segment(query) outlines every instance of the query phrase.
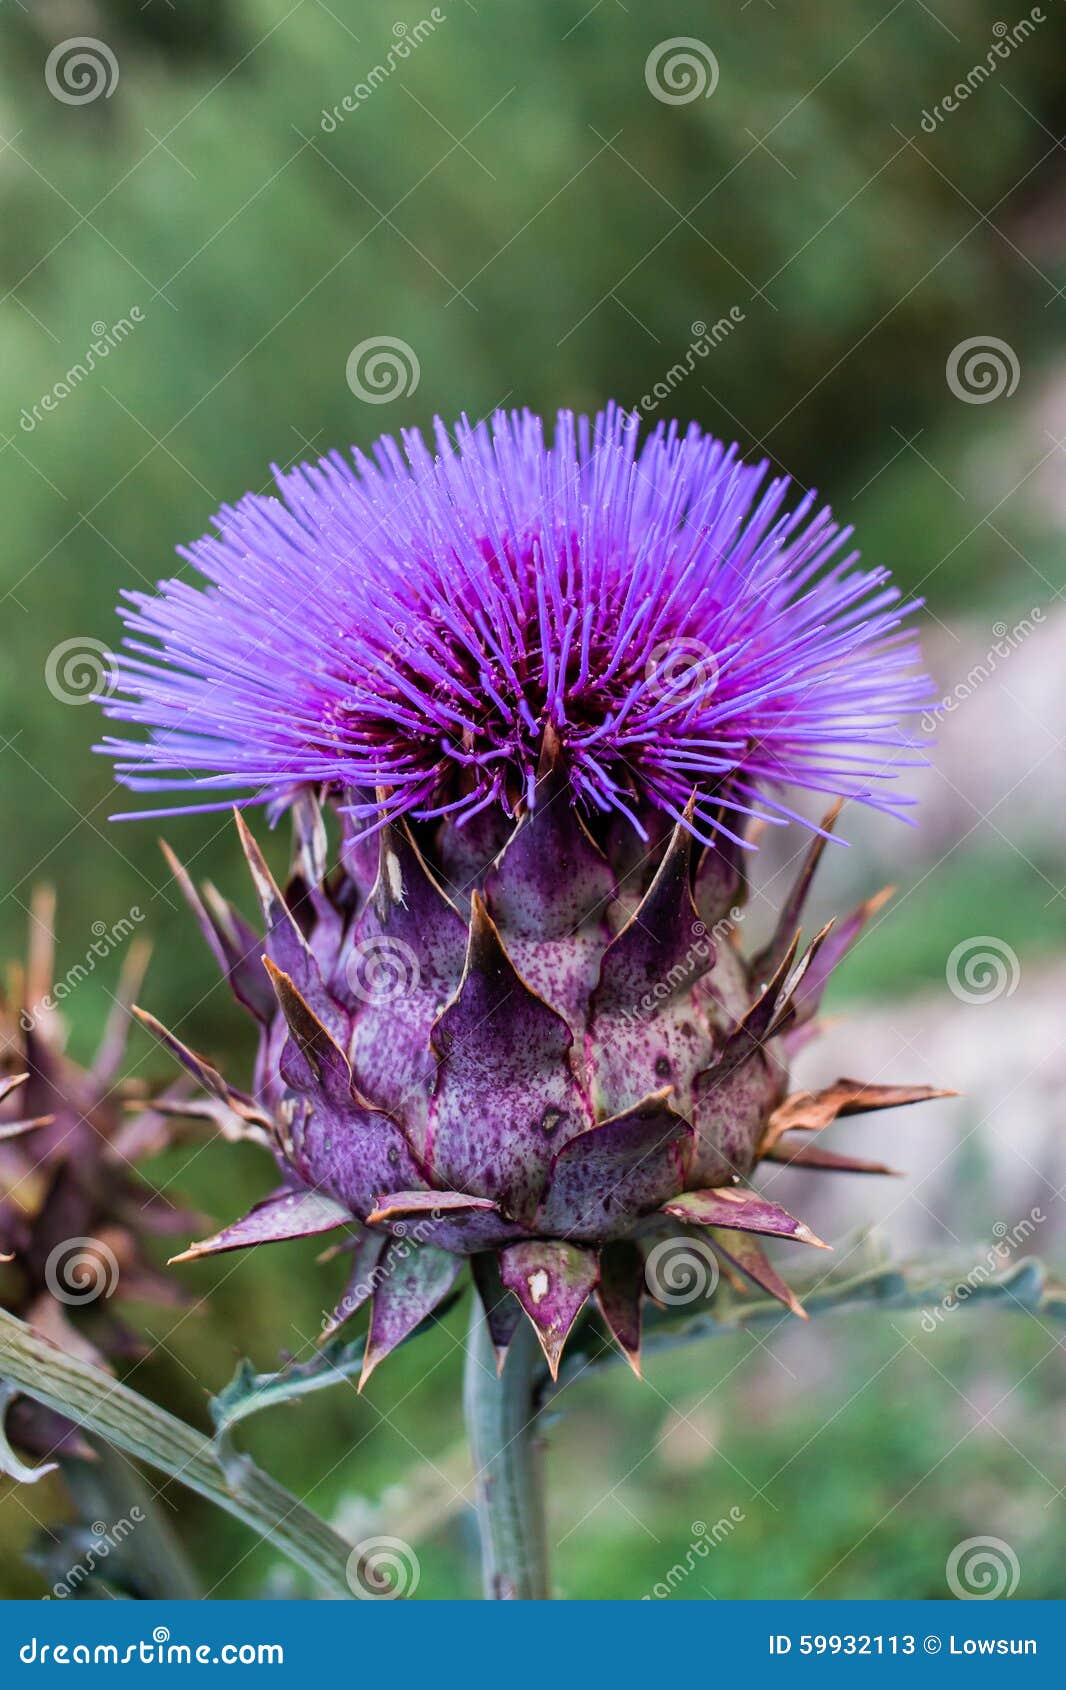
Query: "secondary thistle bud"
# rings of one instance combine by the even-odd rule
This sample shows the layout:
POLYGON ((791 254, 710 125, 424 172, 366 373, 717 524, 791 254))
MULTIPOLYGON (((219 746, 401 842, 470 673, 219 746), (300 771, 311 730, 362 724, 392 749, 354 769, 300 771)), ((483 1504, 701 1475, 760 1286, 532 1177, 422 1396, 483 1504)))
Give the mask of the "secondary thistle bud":
MULTIPOLYGON (((11 969, 9 990, 0 996, 0 1302, 62 1348, 103 1365, 138 1351, 136 1336, 115 1311, 126 1301, 181 1302, 179 1289, 150 1263, 145 1245, 149 1235, 183 1233, 194 1219, 134 1175, 134 1161, 166 1148, 172 1124, 143 1101, 137 1087, 118 1080, 125 1049, 130 1002, 140 987, 148 957, 147 945, 135 938, 127 952, 108 1025, 91 1065, 83 1070, 66 1053, 67 1028, 58 1007, 64 991, 54 980, 54 896, 42 887, 33 897, 29 964, 25 970, 11 969)), ((84 1447, 75 1428, 52 1411, 24 1398, 5 1406, 10 1440, 30 1453, 45 1454, 58 1446, 68 1453, 84 1447)))

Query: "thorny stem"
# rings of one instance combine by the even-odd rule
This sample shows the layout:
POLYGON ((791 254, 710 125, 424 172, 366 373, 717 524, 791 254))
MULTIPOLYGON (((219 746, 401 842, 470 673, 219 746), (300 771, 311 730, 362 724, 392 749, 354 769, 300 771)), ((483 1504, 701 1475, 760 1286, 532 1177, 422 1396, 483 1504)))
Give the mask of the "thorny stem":
POLYGON ((543 1463, 536 1422, 534 1382, 544 1363, 531 1324, 523 1319, 514 1334, 502 1374, 497 1376, 496 1356, 479 1297, 474 1297, 467 1345, 464 1392, 466 1422, 475 1471, 485 1599, 511 1599, 544 1600, 550 1597, 544 1504, 543 1463))
MULTIPOLYGON (((874 1306, 897 1312, 924 1310, 928 1331, 938 1330, 957 1310, 977 1307, 1026 1312, 1054 1322, 1066 1322, 1066 1288, 1037 1258, 1022 1258, 998 1272, 989 1267, 987 1258, 968 1269, 947 1267, 942 1264, 907 1263, 866 1268, 852 1275, 825 1280, 808 1292, 797 1286, 804 1308, 811 1318, 874 1306)), ((762 1328, 778 1329, 792 1318, 772 1298, 739 1299, 726 1296, 703 1313, 684 1306, 648 1311, 642 1354, 660 1352, 717 1337, 727 1337, 762 1328)), ((577 1378, 622 1362, 621 1350, 605 1345, 595 1353, 583 1352, 579 1345, 572 1345, 556 1383, 545 1380, 537 1400, 542 1408, 577 1378)))

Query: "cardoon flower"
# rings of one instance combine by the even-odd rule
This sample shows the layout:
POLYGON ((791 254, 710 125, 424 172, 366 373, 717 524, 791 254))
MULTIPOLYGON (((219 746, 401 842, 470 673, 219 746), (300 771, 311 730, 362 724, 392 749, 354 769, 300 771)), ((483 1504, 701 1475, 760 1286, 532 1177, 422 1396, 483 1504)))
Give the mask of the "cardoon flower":
POLYGON ((828 977, 876 905, 874 900, 800 950, 796 924, 838 806, 824 820, 767 946, 747 961, 736 943, 753 818, 784 825, 790 786, 904 813, 893 782, 912 745, 900 721, 928 697, 909 614, 883 569, 859 570, 845 530, 809 494, 788 509, 788 487, 696 430, 661 426, 640 446, 636 420, 612 408, 593 420, 560 414, 552 444, 529 413, 418 435, 277 475, 281 500, 249 495, 185 554, 206 581, 128 595, 126 648, 107 713, 150 729, 144 742, 110 741, 123 780, 137 791, 178 789, 192 806, 292 805, 297 848, 289 884, 278 887, 243 821, 238 824, 265 922, 259 939, 230 905, 174 868, 220 966, 260 1029, 253 1086, 245 1092, 152 1022, 199 1083, 219 1121, 271 1145, 282 1184, 249 1215, 187 1252, 200 1255, 355 1225, 351 1280, 328 1330, 371 1303, 364 1377, 448 1298, 468 1260, 500 1365, 528 1320, 554 1374, 567 1337, 589 1297, 638 1371, 643 1298, 670 1298, 671 1251, 693 1239, 798 1314, 802 1309, 759 1243, 763 1236, 819 1245, 803 1222, 748 1184, 759 1160, 883 1172, 882 1167, 795 1141, 845 1116, 938 1094, 842 1079, 821 1094, 788 1094, 788 1050, 810 1034, 828 977), (321 800, 341 817, 341 863, 328 874, 321 800))
POLYGON ((661 425, 640 448, 637 419, 612 408, 592 420, 562 412, 550 447, 539 418, 526 413, 435 432, 435 456, 416 430, 362 452, 275 475, 282 501, 251 495, 218 515, 219 533, 182 553, 208 581, 207 591, 171 579, 153 596, 131 591, 122 612, 129 632, 108 714, 151 728, 147 744, 110 740, 121 778, 134 790, 184 789, 201 809, 221 787, 248 801, 283 801, 302 786, 339 793, 345 813, 367 828, 404 817, 413 823, 518 815, 532 807, 547 733, 563 753, 570 802, 586 825, 624 816, 646 840, 660 817, 679 823, 695 793, 687 830, 704 843, 735 837, 748 815, 791 816, 776 793, 781 784, 855 798, 893 812, 907 804, 891 790, 900 751, 911 746, 898 721, 928 698, 915 637, 886 570, 857 570, 849 536, 809 492, 790 512, 787 479, 764 484, 766 466, 746 467, 714 438, 661 425))

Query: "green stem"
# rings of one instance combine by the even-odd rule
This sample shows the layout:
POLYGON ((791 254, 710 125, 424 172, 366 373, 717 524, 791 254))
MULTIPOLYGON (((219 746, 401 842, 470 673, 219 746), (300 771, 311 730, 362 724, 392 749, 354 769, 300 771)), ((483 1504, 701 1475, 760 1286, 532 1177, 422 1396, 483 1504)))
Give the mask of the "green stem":
MULTIPOLYGON (((868 1267, 851 1275, 824 1279, 807 1292, 802 1285, 795 1287, 808 1317, 815 1318, 871 1306, 902 1312, 922 1310, 929 1333, 951 1325, 957 1311, 976 1307, 1025 1312, 1055 1323, 1066 1323, 1066 1285, 1052 1277, 1040 1259, 1022 1258, 999 1271, 990 1266, 991 1249, 974 1266, 952 1268, 941 1264, 909 1263, 868 1267)), ((780 1328, 793 1319, 775 1299, 738 1297, 719 1291, 711 1308, 695 1313, 684 1307, 646 1310, 642 1352, 645 1356, 713 1338, 733 1336, 753 1330, 780 1328)), ((620 1364, 625 1359, 616 1347, 599 1344, 593 1354, 572 1343, 556 1383, 544 1382, 537 1401, 542 1408, 577 1377, 620 1364)))
POLYGON ((531 1324, 523 1319, 515 1332, 502 1375, 497 1375, 496 1356, 479 1297, 475 1297, 467 1346, 464 1391, 465 1416, 476 1478, 485 1598, 490 1600, 511 1599, 544 1600, 550 1597, 542 1472, 543 1457, 537 1432, 533 1382, 544 1364, 531 1324))
POLYGON ((97 1368, 64 1353, 13 1316, 0 1309, 0 1380, 12 1381, 26 1395, 50 1407, 115 1448, 162 1471, 246 1523, 264 1539, 315 1576, 334 1596, 353 1596, 346 1574, 351 1548, 335 1531, 246 1456, 229 1454, 183 1422, 97 1368))

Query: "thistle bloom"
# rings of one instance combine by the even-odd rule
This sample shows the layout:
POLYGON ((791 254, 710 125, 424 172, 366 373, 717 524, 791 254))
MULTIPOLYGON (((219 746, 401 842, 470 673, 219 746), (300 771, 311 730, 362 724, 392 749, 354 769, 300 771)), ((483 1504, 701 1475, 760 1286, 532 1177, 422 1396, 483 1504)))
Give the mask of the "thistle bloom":
POLYGON ((109 740, 122 780, 135 791, 181 789, 203 809, 220 787, 246 800, 283 800, 301 785, 346 792, 345 808, 367 825, 405 816, 416 823, 447 815, 458 825, 489 807, 531 807, 544 732, 552 731, 563 751, 573 798, 585 817, 622 813, 646 836, 648 807, 678 822, 696 790, 690 830, 705 841, 756 810, 778 820, 789 813, 776 793, 781 784, 846 796, 898 813, 906 804, 890 784, 910 741, 898 722, 928 699, 916 641, 886 570, 857 570, 849 536, 809 494, 788 511, 788 480, 771 480, 698 429, 661 425, 640 447, 637 419, 613 408, 591 420, 561 413, 551 446, 538 416, 497 414, 490 425, 435 426, 435 456, 416 430, 374 448, 276 474, 282 501, 252 495, 219 513, 218 533, 183 552, 209 585, 167 580, 157 596, 128 592, 126 654, 119 657, 108 714, 152 729, 146 744, 109 740))
POLYGON ((928 696, 902 606, 884 571, 858 571, 844 531, 809 496, 787 513, 787 490, 695 430, 658 429, 639 450, 635 420, 613 409, 591 422, 562 414, 551 447, 528 413, 437 434, 435 457, 414 432, 348 464, 340 456, 278 477, 285 504, 251 496, 219 517, 220 534, 187 553, 210 585, 164 584, 158 597, 130 594, 128 648, 108 711, 152 730, 119 769, 134 789, 180 787, 203 809, 216 788, 292 810, 297 848, 288 885, 279 888, 243 821, 239 828, 264 918, 261 940, 230 905, 172 865, 222 971, 261 1030, 252 1088, 245 1092, 147 1016, 206 1093, 196 1109, 272 1148, 283 1182, 252 1214, 190 1250, 193 1255, 353 1227, 351 1280, 327 1331, 371 1302, 364 1377, 450 1296, 468 1259, 501 1364, 519 1322, 530 1320, 552 1369, 588 1297, 638 1369, 642 1299, 677 1300, 677 1275, 719 1259, 799 1313, 799 1304, 763 1251, 759 1236, 819 1244, 802 1221, 746 1184, 759 1160, 886 1172, 795 1140, 837 1118, 938 1094, 842 1079, 820 1094, 788 1094, 788 1051, 809 1036, 828 976, 878 902, 873 899, 798 955, 797 920, 839 804, 823 821, 769 943, 749 961, 736 944, 752 815, 786 820, 785 786, 807 787, 899 812, 890 782, 910 743, 899 720, 928 696), (328 875, 321 797, 341 813, 341 866, 328 875))

